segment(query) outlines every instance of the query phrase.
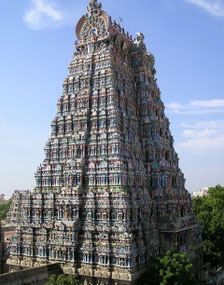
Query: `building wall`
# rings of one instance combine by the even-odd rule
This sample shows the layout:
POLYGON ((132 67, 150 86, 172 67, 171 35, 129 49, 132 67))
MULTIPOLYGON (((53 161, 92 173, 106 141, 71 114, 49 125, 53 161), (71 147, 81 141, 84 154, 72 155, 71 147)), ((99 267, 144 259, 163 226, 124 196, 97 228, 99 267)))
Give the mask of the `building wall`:
POLYGON ((6 259, 8 258, 6 246, 4 240, 4 233, 1 222, 0 220, 0 274, 2 274, 6 272, 7 272, 7 268, 8 268, 6 264, 6 259))
POLYGON ((60 266, 57 264, 53 264, 51 265, 50 265, 39 267, 28 269, 22 270, 15 272, 8 273, 0 275, 0 285, 23 285, 27 284, 38 285, 45 285, 48 279, 51 274, 60 274, 61 272, 60 266))

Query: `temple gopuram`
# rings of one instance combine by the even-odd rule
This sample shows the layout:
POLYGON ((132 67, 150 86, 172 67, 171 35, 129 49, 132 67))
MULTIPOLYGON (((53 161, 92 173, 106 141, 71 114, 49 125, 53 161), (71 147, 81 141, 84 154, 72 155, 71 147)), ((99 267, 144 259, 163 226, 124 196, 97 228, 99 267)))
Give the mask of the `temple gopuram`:
POLYGON ((172 136, 169 127, 169 121, 164 112, 165 107, 161 99, 155 76, 154 57, 146 48, 142 32, 134 38, 109 17, 96 0, 90 0, 87 10, 87 14, 81 17, 76 27, 77 40, 75 44, 76 50, 68 67, 68 75, 64 81, 62 94, 57 103, 57 113, 51 124, 51 134, 44 149, 45 159, 35 172, 36 186, 33 191, 16 191, 7 220, 16 225, 16 233, 11 240, 10 256, 7 262, 12 271, 55 263, 60 263, 65 274, 78 273, 84 284, 135 284, 153 257, 163 254, 168 250, 175 250, 179 252, 187 252, 193 263, 195 268, 201 268, 201 230, 192 211, 192 201, 189 193, 185 188, 185 178, 179 167, 177 154, 174 149, 172 136))

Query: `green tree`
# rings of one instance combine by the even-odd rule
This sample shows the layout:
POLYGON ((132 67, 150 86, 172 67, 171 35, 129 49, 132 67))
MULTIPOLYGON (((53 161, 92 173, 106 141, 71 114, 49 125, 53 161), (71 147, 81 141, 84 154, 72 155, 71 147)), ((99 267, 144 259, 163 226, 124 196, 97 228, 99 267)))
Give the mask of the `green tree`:
POLYGON ((157 270, 159 273, 159 277, 160 285, 185 285, 194 284, 194 278, 193 267, 191 261, 187 258, 186 253, 176 253, 171 251, 167 251, 166 256, 161 258, 158 257, 157 270))
POLYGON ((195 278, 191 261, 187 258, 186 253, 178 253, 171 251, 167 251, 165 256, 161 257, 157 257, 152 264, 147 272, 143 275, 139 281, 139 285, 183 285, 195 284, 195 278))
POLYGON ((54 274, 55 275, 51 275, 49 278, 47 283, 45 284, 48 285, 53 285, 57 284, 57 280, 58 276, 54 274))
POLYGON ((5 219, 10 207, 11 203, 11 201, 8 202, 4 204, 1 204, 0 207, 0 217, 3 221, 5 219))
POLYGON ((205 264, 212 268, 216 268, 224 265, 224 188, 217 184, 217 186, 209 188, 208 195, 201 197, 195 197, 193 200, 193 209, 197 217, 202 228, 203 250, 203 259, 205 264))
POLYGON ((51 275, 49 278, 47 283, 45 284, 48 285, 82 285, 77 278, 77 276, 76 275, 72 276, 74 275, 67 275, 61 274, 59 275, 51 275))

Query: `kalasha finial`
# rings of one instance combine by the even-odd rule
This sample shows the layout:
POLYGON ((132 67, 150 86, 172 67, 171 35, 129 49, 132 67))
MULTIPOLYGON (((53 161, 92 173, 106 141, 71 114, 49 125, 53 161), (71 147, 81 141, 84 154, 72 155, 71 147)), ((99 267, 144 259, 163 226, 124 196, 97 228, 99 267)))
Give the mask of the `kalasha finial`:
POLYGON ((95 8, 97 3, 97 0, 90 0, 89 3, 90 8, 95 8))
POLYGON ((90 0, 89 2, 89 6, 90 10, 97 9, 101 9, 102 6, 101 3, 98 3, 97 0, 90 0))

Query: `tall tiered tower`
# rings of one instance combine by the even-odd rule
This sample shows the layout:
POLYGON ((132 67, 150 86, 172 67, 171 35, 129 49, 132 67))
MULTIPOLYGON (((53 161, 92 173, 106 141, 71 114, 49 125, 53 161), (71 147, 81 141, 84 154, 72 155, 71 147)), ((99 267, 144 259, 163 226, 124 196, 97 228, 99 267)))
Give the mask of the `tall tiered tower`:
POLYGON ((196 264, 200 264, 200 254, 201 244, 200 229, 192 212, 191 198, 184 185, 185 179, 178 165, 178 157, 173 146, 173 140, 169 128, 169 122, 164 113, 164 105, 161 100, 155 77, 154 56, 145 49, 144 34, 138 33, 135 40, 109 17, 96 0, 90 0, 88 8, 88 13, 80 19, 76 27, 76 51, 68 68, 69 72, 63 84, 63 93, 58 102, 57 114, 51 124, 52 132, 44 150, 47 157, 35 173, 36 186, 33 192, 18 193, 22 200, 21 215, 17 228, 17 233, 12 240, 10 257, 8 263, 13 270, 57 262, 61 263, 65 273, 71 274, 77 271, 87 285, 100 282, 107 284, 134 284, 152 257, 163 253, 168 249, 174 249, 182 252, 187 251, 196 264))

